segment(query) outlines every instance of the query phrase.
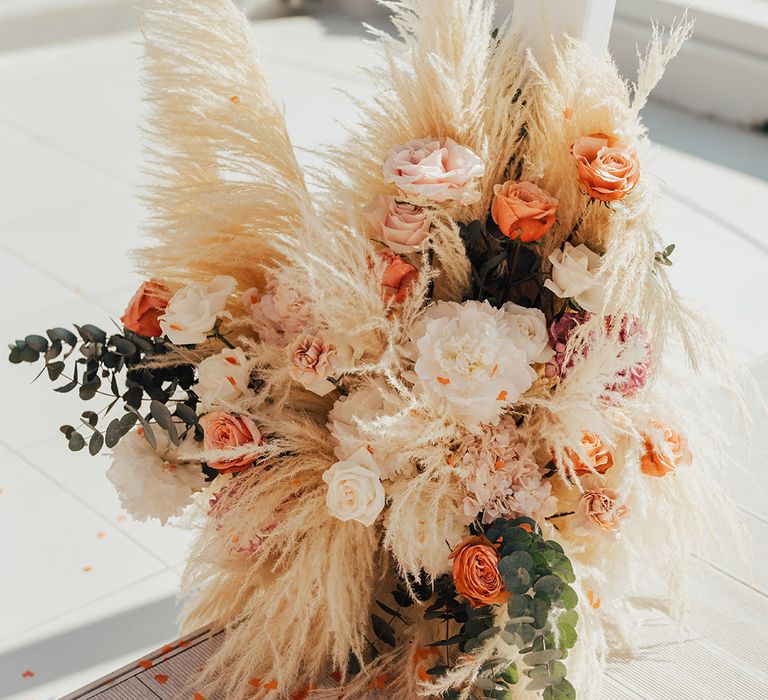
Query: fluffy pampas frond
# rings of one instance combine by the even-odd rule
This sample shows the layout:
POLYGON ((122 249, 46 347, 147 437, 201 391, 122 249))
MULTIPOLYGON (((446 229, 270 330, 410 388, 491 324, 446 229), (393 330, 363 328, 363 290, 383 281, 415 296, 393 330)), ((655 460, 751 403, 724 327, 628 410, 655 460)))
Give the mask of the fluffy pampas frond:
POLYGON ((154 215, 147 226, 158 245, 140 251, 139 263, 147 273, 180 284, 225 274, 234 276, 243 290, 262 281, 261 263, 273 262, 277 252, 274 241, 313 223, 314 215, 303 177, 287 134, 283 115, 273 99, 267 78, 260 66, 247 20, 230 0, 193 1, 155 0, 145 14, 145 55, 144 78, 147 105, 151 187, 145 197, 154 215))

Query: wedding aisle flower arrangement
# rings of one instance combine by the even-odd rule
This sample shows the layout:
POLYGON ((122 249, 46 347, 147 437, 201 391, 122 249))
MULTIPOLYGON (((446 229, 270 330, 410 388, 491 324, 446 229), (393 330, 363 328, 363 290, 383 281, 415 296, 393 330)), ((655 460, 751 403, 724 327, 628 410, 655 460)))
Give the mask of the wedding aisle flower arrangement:
POLYGON ((52 329, 11 344, 11 362, 40 363, 58 392, 75 392, 93 407, 61 430, 71 450, 111 451, 109 478, 132 517, 172 523, 195 518, 201 529, 186 571, 186 629, 210 624, 227 629, 225 642, 194 683, 219 697, 338 697, 355 698, 596 698, 609 646, 631 646, 631 631, 645 600, 679 613, 686 553, 708 522, 727 522, 730 508, 713 476, 712 436, 700 415, 679 412, 666 346, 682 346, 694 371, 728 370, 704 321, 681 303, 666 275, 673 249, 655 228, 657 183, 639 110, 689 30, 684 24, 650 43, 636 87, 621 81, 610 58, 572 39, 557 39, 551 60, 536 64, 508 25, 493 29, 493 3, 473 0, 399 0, 388 2, 399 37, 376 32, 383 60, 369 75, 378 90, 345 145, 329 150, 325 166, 308 188, 256 55, 248 25, 227 0, 193 3, 157 0, 146 16, 146 75, 154 168, 149 191, 155 246, 140 252, 146 276, 112 333, 91 325, 52 329))

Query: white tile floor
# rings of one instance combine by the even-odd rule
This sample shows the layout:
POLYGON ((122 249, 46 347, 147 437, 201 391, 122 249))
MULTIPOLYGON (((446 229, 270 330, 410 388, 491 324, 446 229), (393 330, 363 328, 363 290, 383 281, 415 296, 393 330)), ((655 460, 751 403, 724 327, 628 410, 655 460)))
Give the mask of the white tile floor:
MULTIPOLYGON (((80 413, 75 398, 51 393, 44 380, 30 388, 31 371, 1 362, 0 381, 5 399, 0 410, 0 533, 0 698, 43 700, 63 694, 175 636, 174 592, 190 534, 127 521, 104 475, 105 459, 69 454, 56 428, 80 413)), ((7 340, 70 321, 103 323, 118 315, 137 282, 126 253, 140 244, 141 209, 134 195, 140 160, 139 35, 131 33, 0 56, 0 338, 7 340)), ((662 224, 668 240, 678 243, 673 274, 679 289, 712 315, 768 390, 768 333, 757 305, 768 268, 768 233, 763 213, 768 191, 768 137, 737 131, 651 105, 646 119, 661 143, 656 164, 667 185, 662 224)), ((768 618, 768 510, 765 505, 768 439, 764 430, 749 464, 731 483, 757 547, 754 577, 741 580, 715 570, 716 562, 693 561, 692 613, 688 640, 671 652, 680 663, 660 663, 653 647, 673 643, 670 630, 659 622, 643 632, 644 658, 613 669, 604 698, 768 698, 766 636, 760 624, 768 618), (735 672, 740 680, 734 687, 726 679, 735 672), (686 689, 670 696, 669 688, 686 689)), ((289 128, 298 146, 309 148, 340 139, 356 113, 333 86, 365 97, 371 89, 355 68, 372 58, 352 21, 295 17, 253 24, 278 95, 286 104, 289 128)))

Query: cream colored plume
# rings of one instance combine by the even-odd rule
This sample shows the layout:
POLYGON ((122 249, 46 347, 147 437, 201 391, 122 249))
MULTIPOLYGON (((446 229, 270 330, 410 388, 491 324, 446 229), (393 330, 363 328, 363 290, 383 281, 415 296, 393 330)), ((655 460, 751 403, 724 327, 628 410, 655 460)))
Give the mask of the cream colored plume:
POLYGON ((261 265, 274 262, 279 241, 315 222, 310 198, 292 148, 281 109, 276 105, 267 78, 261 68, 247 20, 230 0, 154 0, 144 16, 145 38, 144 80, 151 183, 146 197, 151 211, 148 230, 158 243, 140 252, 139 261, 146 273, 177 283, 204 280, 223 273, 237 278, 241 291, 262 281, 261 265))

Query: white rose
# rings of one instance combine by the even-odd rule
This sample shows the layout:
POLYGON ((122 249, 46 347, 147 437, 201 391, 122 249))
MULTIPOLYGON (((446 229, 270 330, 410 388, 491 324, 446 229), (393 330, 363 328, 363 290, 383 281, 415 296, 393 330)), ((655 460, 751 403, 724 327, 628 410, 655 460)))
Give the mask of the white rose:
POLYGON ((248 392, 251 372, 253 365, 241 348, 230 349, 225 347, 220 353, 206 358, 198 365, 198 384, 193 388, 203 404, 207 407, 230 404, 248 392))
POLYGON ((386 182, 393 183, 405 194, 436 202, 455 200, 462 204, 470 204, 476 201, 480 196, 473 181, 484 174, 484 163, 471 149, 458 144, 450 138, 441 139, 428 137, 414 140, 395 147, 383 167, 386 182))
POLYGON ((550 345, 545 314, 538 309, 522 307, 509 301, 502 306, 509 324, 517 338, 516 345, 526 353, 529 363, 546 363, 553 357, 554 351, 550 345))
POLYGON ((164 314, 158 318, 162 330, 172 343, 179 345, 190 345, 203 343, 216 323, 218 317, 226 315, 224 311, 228 298, 236 288, 236 280, 228 276, 217 276, 208 284, 194 283, 177 291, 170 300, 164 314))
POLYGON ((566 241, 562 250, 555 250, 548 258, 552 265, 551 279, 545 281, 544 286, 560 298, 572 298, 585 310, 592 313, 596 313, 602 311, 604 292, 598 277, 601 257, 583 244, 574 247, 566 241))
POLYGON ((382 431, 374 424, 377 419, 397 413, 401 408, 400 404, 385 380, 377 377, 372 383, 338 399, 329 413, 327 428, 337 443, 334 452, 338 460, 345 460, 361 448, 372 450, 382 478, 386 479, 396 474, 401 473, 410 467, 410 460, 399 451, 393 451, 387 441, 381 439, 382 431))
POLYGON ((122 506, 135 520, 144 521, 150 518, 158 518, 163 525, 172 517, 181 515, 184 509, 193 502, 193 495, 206 486, 205 477, 200 462, 194 460, 194 452, 190 449, 186 456, 181 455, 180 450, 190 446, 173 447, 164 431, 154 430, 158 448, 154 450, 137 430, 125 435, 115 447, 112 454, 112 463, 106 474, 116 489, 122 506))
POLYGON ((510 314, 487 303, 472 300, 461 304, 454 302, 439 302, 428 309, 412 333, 417 353, 415 371, 418 378, 414 389, 420 394, 438 402, 471 429, 479 428, 481 423, 495 423, 504 409, 517 401, 532 384, 537 375, 531 367, 525 350, 518 346, 518 332, 515 325, 510 323, 510 314))
POLYGON ((354 520, 368 527, 373 524, 385 505, 385 492, 380 479, 378 466, 366 448, 360 448, 348 459, 333 464, 323 475, 323 480, 328 486, 326 501, 329 512, 334 517, 344 521, 354 520))

